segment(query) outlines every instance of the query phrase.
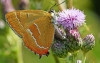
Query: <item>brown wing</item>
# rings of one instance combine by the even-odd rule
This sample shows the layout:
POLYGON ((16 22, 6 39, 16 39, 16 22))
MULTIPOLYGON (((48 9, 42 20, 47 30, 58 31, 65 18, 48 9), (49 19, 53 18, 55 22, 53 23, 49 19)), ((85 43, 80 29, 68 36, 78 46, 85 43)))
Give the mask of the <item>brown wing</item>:
POLYGON ((15 11, 7 13, 5 17, 6 17, 7 22, 13 30, 18 36, 22 37, 24 30, 25 27, 27 29, 30 24, 35 20, 39 18, 45 14, 42 13, 46 11, 38 10, 22 10, 24 11, 20 10, 22 11, 18 10, 20 11, 15 11))
POLYGON ((48 49, 49 49, 53 39, 54 33, 54 27, 51 21, 52 18, 50 14, 44 11, 39 10, 35 11, 36 10, 32 10, 28 11, 23 11, 11 12, 6 15, 7 21, 10 25, 12 29, 14 29, 17 33, 18 35, 22 37, 23 40, 25 45, 30 49, 35 52, 41 55, 46 54, 48 53, 48 49))

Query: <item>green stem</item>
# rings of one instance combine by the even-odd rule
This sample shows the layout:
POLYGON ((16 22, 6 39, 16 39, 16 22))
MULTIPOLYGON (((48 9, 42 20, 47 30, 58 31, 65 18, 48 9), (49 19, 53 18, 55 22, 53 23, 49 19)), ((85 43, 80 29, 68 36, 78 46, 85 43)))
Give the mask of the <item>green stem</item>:
POLYGON ((55 58, 55 63, 60 63, 59 59, 53 54, 54 60, 55 58))
POLYGON ((82 63, 85 63, 86 61, 86 53, 83 53, 82 63))
POLYGON ((66 63, 77 63, 77 55, 78 51, 74 51, 76 52, 69 53, 66 59, 66 63))
POLYGON ((73 55, 73 58, 72 63, 75 63, 75 57, 73 55))
POLYGON ((73 63, 76 63, 77 59, 76 60, 76 56, 77 55, 73 54, 73 63))
POLYGON ((72 56, 69 52, 68 55, 65 60, 66 60, 66 63, 72 63, 72 56))
POLYGON ((71 63, 76 63, 77 61, 76 57, 77 55, 74 51, 70 57, 71 59, 70 58, 71 63))

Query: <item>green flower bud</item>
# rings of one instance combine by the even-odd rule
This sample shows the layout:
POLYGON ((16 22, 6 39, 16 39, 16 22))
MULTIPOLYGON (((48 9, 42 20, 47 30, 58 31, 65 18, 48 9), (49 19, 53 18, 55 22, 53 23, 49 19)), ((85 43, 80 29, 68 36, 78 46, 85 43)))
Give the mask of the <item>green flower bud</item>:
POLYGON ((91 34, 87 35, 83 40, 83 44, 81 50, 85 53, 86 53, 91 50, 92 50, 95 44, 95 39, 93 35, 91 34))

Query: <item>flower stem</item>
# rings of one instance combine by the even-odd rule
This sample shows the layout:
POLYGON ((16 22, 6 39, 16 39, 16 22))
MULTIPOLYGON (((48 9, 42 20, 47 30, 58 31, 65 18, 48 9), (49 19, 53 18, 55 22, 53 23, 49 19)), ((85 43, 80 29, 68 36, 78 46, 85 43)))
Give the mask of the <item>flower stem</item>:
POLYGON ((78 55, 74 52, 70 54, 72 55, 69 56, 69 59, 70 63, 76 63, 77 61, 76 56, 78 55))
POLYGON ((82 62, 83 63, 85 63, 86 59, 86 53, 83 53, 82 62))
POLYGON ((76 61, 76 54, 73 54, 73 63, 76 63, 77 59, 76 61))

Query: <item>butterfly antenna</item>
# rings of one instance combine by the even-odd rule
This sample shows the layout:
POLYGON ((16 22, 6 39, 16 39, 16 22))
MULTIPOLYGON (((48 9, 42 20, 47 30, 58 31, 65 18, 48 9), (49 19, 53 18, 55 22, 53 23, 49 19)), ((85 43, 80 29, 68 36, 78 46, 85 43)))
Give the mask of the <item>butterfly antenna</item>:
POLYGON ((57 6, 65 2, 65 0, 64 1, 56 5, 57 6))
POLYGON ((51 11, 53 8, 53 7, 57 6, 65 2, 65 0, 64 1, 58 4, 55 3, 50 9, 51 11))
POLYGON ((53 6, 54 8, 57 4, 56 3, 49 9, 52 10, 53 8, 53 6))

